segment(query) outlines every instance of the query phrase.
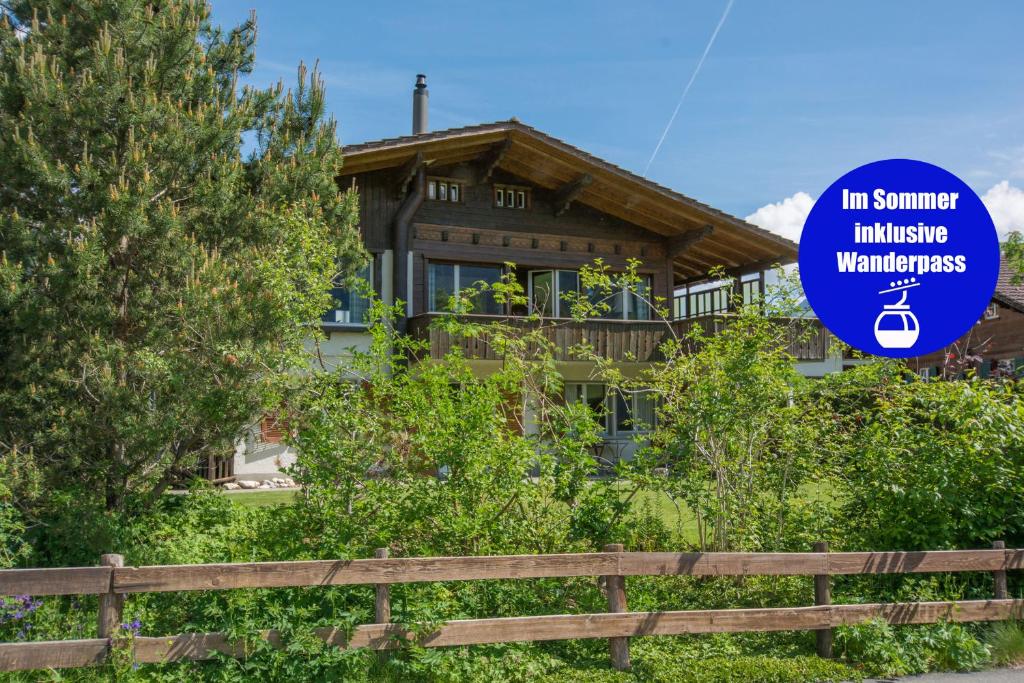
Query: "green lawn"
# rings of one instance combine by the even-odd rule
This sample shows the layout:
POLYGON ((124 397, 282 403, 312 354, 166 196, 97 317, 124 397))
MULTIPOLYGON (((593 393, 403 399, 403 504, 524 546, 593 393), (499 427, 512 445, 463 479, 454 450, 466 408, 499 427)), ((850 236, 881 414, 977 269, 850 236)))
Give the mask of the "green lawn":
MULTIPOLYGON (((632 503, 634 509, 647 509, 659 517, 671 529, 678 531, 686 541, 696 543, 698 539, 696 517, 685 504, 679 503, 678 507, 664 492, 642 491, 634 495, 632 503)), ((225 495, 239 505, 247 507, 258 507, 291 504, 299 492, 294 489, 281 490, 226 491, 225 495)), ((832 502, 835 497, 830 486, 823 483, 806 485, 801 491, 803 497, 808 500, 816 499, 832 502)), ((632 488, 622 481, 620 485, 623 499, 630 495, 632 488)))
POLYGON ((243 490, 227 491, 223 493, 235 503, 244 507, 259 507, 290 504, 294 501, 298 491, 294 489, 288 489, 278 490, 272 489, 270 490, 243 490))
MULTIPOLYGON (((633 510, 649 510, 659 517, 671 529, 679 532, 687 542, 698 543, 698 532, 696 516, 685 503, 679 502, 678 507, 666 493, 658 491, 640 491, 633 496, 632 505, 633 510)), ((835 492, 827 482, 806 484, 800 488, 800 497, 806 501, 819 500, 829 504, 835 502, 835 492)), ((625 482, 620 482, 622 499, 628 498, 633 489, 625 482)))

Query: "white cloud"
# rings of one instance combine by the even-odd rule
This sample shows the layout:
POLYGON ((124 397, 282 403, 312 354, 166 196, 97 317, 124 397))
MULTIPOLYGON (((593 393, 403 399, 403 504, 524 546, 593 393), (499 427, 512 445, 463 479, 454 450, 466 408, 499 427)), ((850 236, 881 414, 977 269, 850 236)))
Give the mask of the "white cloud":
MULTIPOLYGON (((799 192, 776 203, 771 203, 761 207, 744 220, 794 241, 798 241, 804 223, 814 203, 814 199, 806 192, 799 192)), ((1024 189, 1011 185, 1008 180, 1003 180, 984 193, 981 198, 992 217, 1000 237, 1003 240, 1012 231, 1024 232, 1024 189)))
POLYGON ((746 221, 794 241, 798 241, 806 218, 814 204, 814 199, 808 194, 804 192, 799 192, 776 203, 771 203, 761 207, 752 214, 746 217, 746 221))
POLYGON ((994 222, 1001 239, 1005 238, 1011 231, 1019 231, 1024 232, 1024 190, 1011 185, 1007 179, 990 188, 981 198, 989 212, 994 222))

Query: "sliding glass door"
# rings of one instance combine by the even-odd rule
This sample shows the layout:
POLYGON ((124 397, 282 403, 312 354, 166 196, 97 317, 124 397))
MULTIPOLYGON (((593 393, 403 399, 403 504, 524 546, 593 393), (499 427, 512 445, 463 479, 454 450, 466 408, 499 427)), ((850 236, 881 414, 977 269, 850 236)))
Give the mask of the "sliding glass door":
POLYGON ((579 275, 577 271, 571 270, 535 270, 529 272, 529 297, 531 304, 531 313, 535 313, 544 317, 570 317, 571 313, 570 307, 571 303, 566 301, 565 297, 569 292, 579 292, 579 275))
POLYGON ((502 307, 495 299, 493 292, 481 285, 493 285, 502 279, 502 267, 497 265, 430 262, 428 268, 428 309, 433 312, 450 310, 450 302, 452 297, 465 295, 471 288, 475 293, 471 300, 471 310, 459 312, 493 315, 503 314, 502 307))

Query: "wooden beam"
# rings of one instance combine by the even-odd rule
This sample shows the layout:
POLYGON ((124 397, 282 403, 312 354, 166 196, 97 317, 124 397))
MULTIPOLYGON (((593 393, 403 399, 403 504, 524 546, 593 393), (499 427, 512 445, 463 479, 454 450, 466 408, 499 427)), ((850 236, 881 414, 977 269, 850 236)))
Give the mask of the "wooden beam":
POLYGON ((414 143, 397 143, 391 146, 371 150, 343 149, 344 163, 339 172, 342 176, 387 168, 394 168, 404 161, 415 150, 423 152, 425 158, 448 155, 470 148, 476 148, 479 153, 508 136, 505 130, 496 130, 485 134, 480 133, 460 135, 442 139, 429 139, 414 143))
POLYGON ((507 153, 511 146, 512 142, 509 136, 500 144, 495 146, 484 158, 481 162, 478 177, 478 184, 482 184, 486 183, 507 153))
POLYGON ((192 590, 218 590, 242 588, 364 584, 384 584, 429 581, 588 576, 614 573, 618 557, 615 553, 580 553, 576 554, 505 556, 443 557, 301 561, 194 565, 156 566, 116 569, 113 582, 115 592, 122 593, 192 590))
POLYGON ((35 596, 85 594, 100 594, 109 591, 113 571, 113 567, 79 567, 75 568, 13 569, 0 571, 0 595, 31 595, 35 596))
POLYGON ((80 639, 73 640, 0 643, 0 671, 70 668, 100 665, 107 659, 110 643, 109 639, 80 639))
MULTIPOLYGON (((580 554, 335 560, 161 566, 114 568, 113 591, 121 593, 329 585, 370 584, 610 575, 676 575, 711 576, 854 574, 985 571, 1012 569, 1024 567, 1024 550, 960 550, 948 551, 817 553, 585 553, 580 554)), ((8 570, 43 573, 51 570, 8 570)))
POLYGON ((690 231, 674 237, 668 238, 667 243, 667 251, 669 258, 675 259, 692 246, 709 236, 714 232, 714 227, 709 224, 700 229, 690 231))
MULTIPOLYGON (((877 617, 895 624, 933 623, 946 619, 959 622, 1006 620, 1020 616, 1024 600, 979 601, 838 605, 814 607, 727 609, 718 610, 639 612, 474 619, 446 622, 430 633, 416 634, 398 624, 371 624, 356 626, 348 638, 344 629, 322 627, 315 630, 317 636, 330 645, 343 648, 391 649, 402 646, 402 641, 414 641, 424 648, 494 643, 701 633, 809 630, 861 623, 877 617)), ((163 638, 141 637, 134 639, 136 662, 156 663, 185 659, 211 659, 214 652, 238 657, 243 648, 219 633, 185 634, 163 638)), ((281 647, 277 631, 266 631, 263 636, 272 646, 281 647)))
MULTIPOLYGON (((315 635, 329 645, 344 648, 364 647, 379 650, 401 647, 403 641, 416 641, 422 648, 494 643, 703 633, 811 630, 857 624, 880 618, 892 624, 919 624, 943 621, 970 622, 1018 619, 1024 614, 1024 601, 1009 599, 912 603, 884 603, 804 607, 613 613, 477 619, 445 622, 429 633, 417 633, 397 624, 369 624, 356 626, 354 630, 328 627, 315 628, 315 635)), ((0 643, 0 671, 77 667, 101 664, 106 660, 110 642, 105 639, 0 643)), ((233 641, 224 633, 194 633, 163 637, 135 637, 131 642, 135 663, 159 663, 183 660, 208 660, 219 654, 243 658, 247 650, 245 642, 233 641)), ((267 630, 257 636, 279 650, 288 644, 279 631, 267 630)))
POLYGON ((405 196, 408 185, 416 175, 417 171, 423 163, 424 158, 422 152, 417 152, 398 168, 395 174, 395 196, 400 199, 405 196))
POLYGON ((583 190, 593 182, 593 177, 588 173, 584 173, 573 180, 565 184, 556 191, 553 201, 554 211, 554 215, 558 217, 567 211, 574 200, 581 194, 583 190))

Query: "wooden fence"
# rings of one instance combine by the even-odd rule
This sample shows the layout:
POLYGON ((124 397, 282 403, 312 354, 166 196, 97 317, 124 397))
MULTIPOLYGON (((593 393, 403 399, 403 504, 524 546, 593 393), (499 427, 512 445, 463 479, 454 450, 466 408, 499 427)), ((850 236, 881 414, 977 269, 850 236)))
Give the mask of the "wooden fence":
MULTIPOLYGON (((78 667, 105 663, 113 648, 131 648, 128 654, 138 663, 210 659, 213 652, 244 657, 244 646, 218 633, 191 633, 161 637, 116 638, 125 599, 130 593, 347 585, 376 585, 375 622, 348 630, 328 627, 317 629, 317 635, 331 645, 348 648, 363 647, 381 650, 400 646, 407 640, 428 647, 586 638, 608 639, 614 668, 629 669, 629 637, 718 632, 817 630, 818 655, 831 657, 831 628, 880 618, 895 624, 917 624, 941 621, 993 621, 1024 617, 1024 600, 1008 599, 1006 571, 1024 568, 1024 550, 1007 549, 998 541, 991 550, 829 553, 824 543, 807 553, 714 553, 624 552, 621 545, 609 545, 600 553, 514 556, 389 558, 386 549, 378 550, 374 559, 125 567, 121 555, 104 555, 98 567, 0 570, 0 595, 99 594, 98 639, 0 643, 0 671, 78 667), (391 621, 388 585, 417 582, 573 577, 604 576, 609 612, 449 621, 426 635, 391 621), (629 612, 625 577, 644 575, 733 576, 762 575, 814 576, 815 605, 803 607, 647 612, 629 612), (830 575, 928 573, 934 572, 991 572, 995 580, 992 600, 848 605, 830 604, 830 575)), ((272 630, 261 635, 274 646, 282 645, 282 635, 272 630)))

